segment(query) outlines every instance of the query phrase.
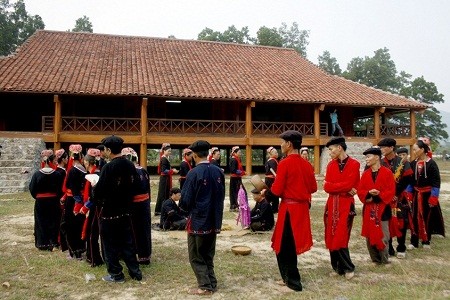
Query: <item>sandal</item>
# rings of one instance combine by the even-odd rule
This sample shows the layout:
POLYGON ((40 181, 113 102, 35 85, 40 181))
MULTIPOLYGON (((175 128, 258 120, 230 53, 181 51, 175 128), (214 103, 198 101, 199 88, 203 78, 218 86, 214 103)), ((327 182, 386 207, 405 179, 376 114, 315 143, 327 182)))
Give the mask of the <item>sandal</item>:
POLYGON ((202 289, 198 288, 193 288, 188 290, 188 294, 195 295, 202 295, 200 296, 206 295, 204 296, 212 295, 214 292, 211 290, 202 289))

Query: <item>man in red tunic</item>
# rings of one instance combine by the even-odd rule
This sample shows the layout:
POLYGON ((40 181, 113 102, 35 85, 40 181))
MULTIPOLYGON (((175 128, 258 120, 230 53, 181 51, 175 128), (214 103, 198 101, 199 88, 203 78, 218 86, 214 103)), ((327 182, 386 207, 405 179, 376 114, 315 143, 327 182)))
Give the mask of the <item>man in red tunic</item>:
POLYGON ((302 290, 301 278, 297 266, 297 255, 309 251, 313 244, 312 239, 309 208, 311 201, 311 194, 317 191, 317 184, 312 166, 300 156, 299 151, 302 141, 302 136, 298 131, 290 130, 281 134, 279 138, 283 139, 281 146, 281 150, 285 157, 278 165, 277 174, 274 182, 271 188, 267 192, 279 196, 281 201, 278 213, 278 217, 272 238, 272 247, 276 254, 279 269, 283 282, 279 282, 293 290, 298 291, 302 290))
POLYGON ((334 271, 329 276, 344 275, 348 279, 353 278, 355 267, 350 257, 348 246, 351 231, 353 223, 353 219, 356 214, 355 209, 354 197, 360 178, 360 163, 356 160, 346 154, 347 146, 343 137, 333 138, 325 145, 329 150, 329 154, 332 160, 328 163, 324 183, 324 191, 329 194, 325 208, 324 214, 325 232, 325 243, 330 253, 331 265, 334 271))
POLYGON ((388 244, 390 237, 389 226, 389 222, 391 218, 391 211, 390 204, 395 194, 395 181, 393 173, 387 168, 381 165, 380 161, 381 157, 381 152, 380 148, 373 147, 368 149, 362 154, 366 156, 366 162, 367 168, 362 175, 357 191, 358 196, 363 205, 362 215, 363 214, 361 235, 365 237, 367 246, 372 262, 379 264, 389 264, 388 244))

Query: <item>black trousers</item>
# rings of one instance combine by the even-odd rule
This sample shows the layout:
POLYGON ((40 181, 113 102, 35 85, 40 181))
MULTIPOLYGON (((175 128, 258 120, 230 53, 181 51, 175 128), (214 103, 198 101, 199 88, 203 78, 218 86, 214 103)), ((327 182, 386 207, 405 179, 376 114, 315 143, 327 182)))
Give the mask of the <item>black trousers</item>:
POLYGON ((286 214, 283 233, 281 243, 281 247, 280 251, 276 256, 279 269, 282 278, 286 285, 290 288, 296 291, 302 291, 301 277, 298 270, 297 265, 297 257, 294 237, 290 222, 290 217, 288 211, 286 214))
POLYGON ((137 280, 142 280, 142 274, 136 257, 136 253, 132 231, 131 219, 128 215, 114 219, 108 219, 100 218, 99 222, 100 224, 100 230, 107 269, 108 273, 116 280, 120 280, 124 278, 123 268, 119 261, 121 257, 127 266, 130 277, 137 280))
POLYGON ((189 258, 190 264, 193 270, 196 277, 199 288, 214 291, 217 289, 217 281, 214 270, 214 260, 216 244, 216 236, 218 236, 214 233, 212 234, 202 235, 198 235, 188 234, 188 248, 189 258))
POLYGON ((342 248, 338 250, 330 251, 330 255, 331 263, 333 270, 337 272, 340 275, 344 275, 345 273, 349 273, 355 271, 355 267, 351 260, 348 248, 342 248))

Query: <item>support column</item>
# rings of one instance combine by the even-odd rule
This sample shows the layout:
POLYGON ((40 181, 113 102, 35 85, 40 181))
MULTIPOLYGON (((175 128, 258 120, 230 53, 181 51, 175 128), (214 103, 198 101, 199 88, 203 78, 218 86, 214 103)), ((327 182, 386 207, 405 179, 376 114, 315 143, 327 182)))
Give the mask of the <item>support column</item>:
POLYGON ((376 140, 376 142, 377 144, 380 138, 380 112, 378 108, 375 108, 374 113, 374 136, 376 140))
POLYGON ((255 107, 255 103, 256 102, 252 101, 247 104, 246 109, 246 123, 245 127, 246 135, 246 174, 251 176, 252 172, 252 143, 253 145, 252 138, 252 113, 251 108, 255 107))
POLYGON ((411 140, 409 150, 411 160, 413 158, 412 151, 412 147, 415 142, 417 137, 416 126, 416 114, 411 108, 410 113, 410 134, 411 140))
POLYGON ((53 149, 56 150, 61 148, 61 144, 59 140, 59 136, 62 128, 61 105, 61 102, 59 98, 59 95, 54 95, 53 100, 54 98, 54 107, 55 111, 54 112, 54 121, 53 125, 54 135, 54 144, 53 149))
POLYGON ((141 109, 141 138, 140 151, 139 162, 140 166, 146 169, 147 167, 147 139, 148 123, 147 112, 148 98, 142 98, 141 109))
POLYGON ((315 174, 319 174, 320 172, 320 111, 324 111, 324 104, 320 104, 322 105, 316 105, 314 109, 314 139, 315 137, 314 146, 314 170, 315 174))

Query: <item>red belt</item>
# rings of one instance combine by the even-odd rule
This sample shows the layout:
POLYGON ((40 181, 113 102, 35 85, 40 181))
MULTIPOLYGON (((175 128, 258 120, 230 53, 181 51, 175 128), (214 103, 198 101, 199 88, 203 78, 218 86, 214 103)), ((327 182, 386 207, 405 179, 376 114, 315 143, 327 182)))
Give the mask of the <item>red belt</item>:
POLYGON ((46 198, 55 197, 57 196, 56 193, 38 193, 36 196, 36 198, 46 198))
POLYGON ((146 200, 150 198, 149 194, 147 193, 143 194, 135 195, 133 198, 133 202, 141 202, 146 200))
POLYGON ((309 200, 294 199, 290 198, 285 198, 287 199, 282 199, 282 203, 283 202, 287 204, 299 204, 303 202, 309 202, 309 200))
POLYGON ((335 196, 346 197, 353 198, 353 196, 348 193, 341 193, 333 194, 335 193, 330 193, 331 196, 335 196))

